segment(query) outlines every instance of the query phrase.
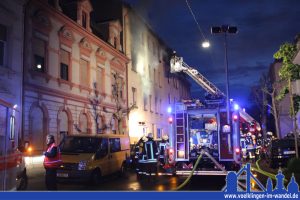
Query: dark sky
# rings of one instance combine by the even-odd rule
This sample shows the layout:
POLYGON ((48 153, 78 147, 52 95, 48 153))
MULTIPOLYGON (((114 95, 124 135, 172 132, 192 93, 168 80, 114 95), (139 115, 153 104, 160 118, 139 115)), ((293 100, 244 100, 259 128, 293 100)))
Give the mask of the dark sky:
MULTIPOLYGON (((224 37, 222 34, 214 35, 210 33, 211 26, 215 26, 228 25, 237 26, 239 32, 235 35, 228 35, 228 53, 230 92, 230 97, 239 102, 243 106, 247 107, 251 86, 256 85, 262 73, 267 72, 270 65, 273 61, 273 55, 284 42, 293 42, 295 37, 300 31, 300 0, 190 0, 188 1, 203 32, 206 38, 210 41, 211 45, 210 49, 202 49, 201 44, 203 38, 189 10, 185 0, 125 0, 145 19, 156 33, 173 49, 181 56, 188 65, 195 68, 218 87, 225 93, 224 37)), ((201 89, 196 83, 191 80, 192 86, 192 96, 195 97, 199 96, 201 89)))

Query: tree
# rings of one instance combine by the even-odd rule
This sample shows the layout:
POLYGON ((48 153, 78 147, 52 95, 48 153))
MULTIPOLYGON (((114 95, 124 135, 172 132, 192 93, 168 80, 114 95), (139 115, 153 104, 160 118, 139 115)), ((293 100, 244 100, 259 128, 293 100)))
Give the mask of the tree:
POLYGON ((270 113, 273 115, 275 122, 276 133, 278 138, 280 137, 279 130, 278 113, 278 109, 277 102, 275 98, 275 89, 274 85, 272 85, 270 80, 268 76, 264 73, 261 77, 259 81, 259 85, 253 87, 251 92, 251 96, 254 101, 256 105, 259 109, 261 114, 261 119, 263 135, 266 140, 267 112, 267 110, 270 110, 270 113), (272 104, 270 105, 269 103, 268 96, 271 98, 272 104))
POLYGON ((297 128, 296 117, 295 113, 299 110, 295 110, 294 103, 293 90, 292 92, 291 82, 296 80, 299 79, 300 65, 296 64, 293 63, 293 59, 297 52, 297 48, 296 45, 288 43, 284 43, 286 44, 281 45, 279 50, 274 54, 274 58, 277 59, 282 60, 282 66, 280 70, 279 71, 279 76, 281 80, 286 82, 286 83, 281 90, 280 93, 277 98, 279 100, 283 99, 283 97, 287 94, 289 94, 290 104, 290 114, 293 121, 294 135, 295 140, 296 158, 299 158, 298 145, 298 137, 297 128))
POLYGON ((251 98, 254 102, 259 111, 260 115, 260 120, 261 120, 263 135, 265 138, 266 134, 266 96, 262 89, 266 83, 265 82, 265 75, 264 73, 260 79, 260 84, 252 87, 251 90, 251 98))
POLYGON ((102 133, 106 129, 110 127, 102 121, 101 115, 101 111, 105 111, 105 107, 102 107, 102 110, 101 108, 101 104, 104 98, 104 96, 100 94, 100 93, 97 89, 97 84, 95 81, 93 84, 93 95, 88 98, 93 111, 92 114, 95 124, 95 129, 97 134, 102 133), (101 127, 99 124, 101 121, 101 127))
POLYGON ((124 117, 128 115, 132 110, 137 108, 136 104, 135 103, 129 107, 127 108, 126 109, 122 102, 123 94, 122 86, 124 85, 123 80, 118 73, 114 73, 113 76, 114 79, 113 80, 114 82, 112 86, 112 95, 116 105, 116 111, 114 112, 112 112, 112 119, 116 119, 117 121, 118 129, 118 133, 122 133, 123 131, 122 123, 124 119, 124 117))
POLYGON ((270 109, 270 113, 273 115, 275 122, 275 127, 277 138, 280 138, 280 132, 278 116, 279 116, 278 109, 278 100, 276 98, 276 89, 275 84, 271 84, 273 85, 264 85, 266 86, 262 88, 262 91, 266 94, 271 98, 272 105, 269 105, 268 101, 265 102, 267 107, 270 109))

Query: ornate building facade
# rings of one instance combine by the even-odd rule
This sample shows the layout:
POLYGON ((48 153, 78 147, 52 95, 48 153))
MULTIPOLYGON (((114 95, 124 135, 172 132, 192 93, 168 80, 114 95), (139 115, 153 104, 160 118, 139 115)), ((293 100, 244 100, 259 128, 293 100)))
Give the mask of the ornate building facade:
POLYGON ((56 0, 49 1, 31 0, 26 7, 25 24, 24 89, 23 134, 23 140, 29 142, 37 154, 45 148, 45 138, 46 134, 53 134, 59 142, 63 134, 93 134, 116 133, 126 134, 126 120, 118 120, 114 117, 119 108, 125 109, 127 105, 126 71, 129 60, 121 51, 120 35, 122 28, 119 22, 111 22, 108 30, 107 41, 101 40, 96 30, 92 30, 90 15, 93 9, 89 0, 70 1, 56 0), (116 95, 118 99, 116 103, 116 95))

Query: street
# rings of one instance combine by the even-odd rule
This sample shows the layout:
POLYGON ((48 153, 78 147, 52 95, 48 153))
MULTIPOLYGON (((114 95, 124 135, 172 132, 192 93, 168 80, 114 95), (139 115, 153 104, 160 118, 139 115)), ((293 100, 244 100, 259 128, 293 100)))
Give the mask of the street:
MULTIPOLYGON (((134 170, 129 170, 124 177, 120 177, 116 174, 110 176, 104 177, 101 183, 97 186, 90 185, 86 183, 76 182, 78 183, 70 182, 64 182, 58 184, 58 190, 61 191, 171 191, 176 189, 180 184, 184 182, 187 176, 161 176, 143 177, 138 180, 134 170)), ((225 176, 194 176, 186 186, 181 190, 186 191, 220 191, 225 184, 225 176)), ((44 171, 43 167, 36 167, 34 168, 28 169, 28 186, 27 191, 45 191, 46 189, 44 181, 44 171)))

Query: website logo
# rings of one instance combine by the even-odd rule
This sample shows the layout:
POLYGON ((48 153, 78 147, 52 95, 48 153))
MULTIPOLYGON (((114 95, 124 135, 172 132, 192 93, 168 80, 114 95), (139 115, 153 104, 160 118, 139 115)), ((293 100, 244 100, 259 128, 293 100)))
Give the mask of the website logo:
POLYGON ((266 184, 266 187, 258 180, 256 176, 252 174, 251 169, 251 165, 248 163, 242 168, 237 172, 228 172, 226 179, 226 185, 224 189, 224 198, 239 199, 241 198, 246 199, 276 199, 280 198, 285 199, 297 199, 299 192, 299 186, 293 174, 289 182, 285 188, 284 181, 285 177, 280 170, 276 176, 276 183, 274 188, 271 178, 269 177, 266 184), (251 187, 254 182, 257 186, 255 189, 251 187))

